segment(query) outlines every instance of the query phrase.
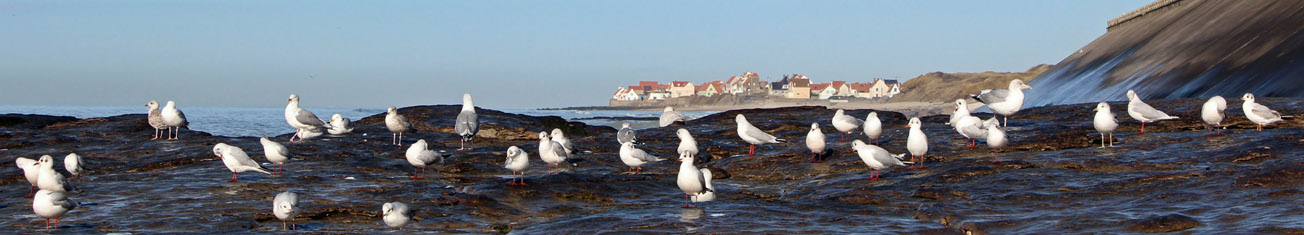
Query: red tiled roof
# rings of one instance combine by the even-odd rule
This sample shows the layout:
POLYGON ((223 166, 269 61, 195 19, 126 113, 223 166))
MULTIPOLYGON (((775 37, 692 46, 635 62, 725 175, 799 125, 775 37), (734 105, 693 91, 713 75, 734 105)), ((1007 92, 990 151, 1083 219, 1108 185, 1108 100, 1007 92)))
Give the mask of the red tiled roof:
POLYGON ((867 92, 871 89, 872 85, 873 84, 867 83, 851 83, 850 86, 851 89, 860 92, 867 92))
POLYGON ((831 85, 836 89, 841 89, 839 88, 846 84, 846 82, 844 81, 833 81, 831 85))
POLYGON ((792 84, 791 88, 792 87, 809 87, 810 85, 810 81, 809 79, 801 78, 793 78, 789 80, 792 84))
POLYGON ((645 86, 654 87, 658 85, 658 82, 656 81, 640 81, 638 86, 645 86))
POLYGON ((683 87, 687 86, 692 83, 691 82, 683 81, 673 81, 671 85, 674 87, 683 87))
POLYGON ((810 89, 813 91, 818 91, 823 90, 832 85, 833 84, 827 83, 822 83, 818 84, 812 84, 810 85, 810 89))

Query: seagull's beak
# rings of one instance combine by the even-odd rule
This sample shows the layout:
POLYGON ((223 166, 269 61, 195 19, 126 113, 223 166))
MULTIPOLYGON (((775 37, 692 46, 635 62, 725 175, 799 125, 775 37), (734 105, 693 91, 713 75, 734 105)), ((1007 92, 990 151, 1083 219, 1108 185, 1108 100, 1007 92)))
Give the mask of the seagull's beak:
POLYGON ((293 101, 293 99, 287 99, 287 101, 293 101))
POLYGON ((1027 89, 1031 90, 1033 88, 1027 85, 1026 85, 1021 86, 1025 89, 1027 89))
POLYGON ((290 210, 287 212, 294 212, 294 209, 292 208, 287 209, 290 210))
POLYGON ((1097 108, 1093 108, 1093 111, 1099 111, 1099 110, 1098 106, 1097 108))
POLYGON ((911 127, 910 124, 905 125, 906 128, 910 128, 911 127))
POLYGON ((1243 97, 1241 97, 1240 100, 1247 100, 1243 97))

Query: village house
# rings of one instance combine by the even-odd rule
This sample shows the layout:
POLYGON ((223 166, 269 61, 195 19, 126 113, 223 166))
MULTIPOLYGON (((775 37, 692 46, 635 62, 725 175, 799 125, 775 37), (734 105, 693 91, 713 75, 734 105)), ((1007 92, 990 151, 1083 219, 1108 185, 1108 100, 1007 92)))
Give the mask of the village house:
POLYGON ((812 90, 810 86, 810 80, 805 75, 795 74, 789 79, 790 82, 789 91, 787 98, 810 99, 811 95, 810 91, 812 90))
POLYGON ((752 72, 746 72, 740 76, 734 76, 725 81, 725 88, 728 94, 739 94, 755 90, 759 90, 767 84, 759 80, 759 74, 752 72))
POLYGON ((694 84, 690 82, 684 81, 673 81, 669 89, 670 97, 673 98, 693 96, 697 91, 694 84))
POLYGON ((696 87, 696 95, 700 96, 709 97, 716 95, 721 94, 724 90, 723 86, 724 82, 717 80, 711 82, 705 83, 696 87))
POLYGON ((627 87, 618 87, 617 92, 613 95, 613 99, 617 100, 634 101, 642 99, 642 87, 636 86, 631 86, 627 87))
POLYGON ((895 80, 889 80, 878 78, 876 78, 874 82, 870 83, 871 87, 867 90, 869 94, 861 97, 871 98, 884 97, 890 97, 895 94, 900 93, 899 87, 899 83, 895 80))
POLYGON ((872 85, 871 83, 864 83, 859 82, 848 84, 852 92, 852 96, 858 98, 873 98, 870 92, 872 85))
POLYGON ((786 96, 790 87, 790 84, 788 75, 784 75, 782 80, 770 83, 769 91, 769 95, 774 96, 786 96))

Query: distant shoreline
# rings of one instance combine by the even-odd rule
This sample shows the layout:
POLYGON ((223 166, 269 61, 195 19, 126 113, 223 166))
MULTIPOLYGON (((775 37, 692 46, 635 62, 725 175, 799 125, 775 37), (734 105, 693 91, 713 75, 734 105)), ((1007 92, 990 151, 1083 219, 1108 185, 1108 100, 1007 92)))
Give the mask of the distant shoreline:
MULTIPOLYGON (((900 112, 908 115, 917 116, 921 116, 937 114, 942 114, 941 109, 950 105, 949 103, 918 102, 890 102, 886 103, 850 102, 844 103, 833 103, 826 105, 802 104, 785 104, 781 103, 759 104, 733 105, 697 105, 684 107, 674 106, 677 111, 716 111, 720 112, 744 109, 775 108, 807 106, 823 106, 830 109, 847 109, 851 110, 860 109, 869 109, 900 112)), ((581 106, 577 107, 551 108, 541 108, 538 110, 573 110, 582 111, 605 110, 659 111, 663 110, 665 106, 630 107, 625 106, 581 106)))

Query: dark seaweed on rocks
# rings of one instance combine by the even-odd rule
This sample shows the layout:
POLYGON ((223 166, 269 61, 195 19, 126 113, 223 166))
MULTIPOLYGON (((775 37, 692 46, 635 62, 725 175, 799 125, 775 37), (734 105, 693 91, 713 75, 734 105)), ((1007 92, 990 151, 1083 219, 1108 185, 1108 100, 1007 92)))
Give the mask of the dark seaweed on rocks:
MULTIPOLYGON (((49 121, 48 116, 18 115, 23 123, 46 123, 35 127, 0 126, 0 156, 35 158, 48 153, 60 160, 69 152, 76 152, 95 166, 91 174, 73 180, 84 192, 70 197, 84 204, 64 217, 59 231, 73 233, 239 232, 280 230, 280 222, 271 215, 271 197, 284 190, 299 193, 302 213, 295 221, 303 231, 325 233, 375 233, 389 230, 378 218, 383 202, 402 201, 416 208, 415 222, 403 230, 451 233, 517 233, 528 234, 629 232, 670 233, 992 233, 1117 233, 1157 231, 1290 233, 1303 230, 1304 172, 1304 120, 1292 119, 1270 125, 1260 132, 1242 115, 1237 101, 1229 105, 1226 136, 1208 137, 1197 117, 1202 99, 1152 100, 1150 104, 1184 119, 1148 124, 1146 135, 1137 135, 1138 125, 1125 115, 1125 102, 1112 102, 1122 125, 1116 134, 1118 147, 1102 149, 1090 122, 1094 103, 1028 108, 1009 118, 1010 147, 996 150, 1005 164, 992 165, 992 152, 981 143, 971 150, 945 122, 945 115, 923 117, 923 131, 931 138, 926 169, 885 169, 880 180, 868 181, 868 168, 849 149, 850 138, 867 139, 857 130, 844 143, 829 121, 835 111, 818 107, 736 110, 711 115, 680 125, 639 130, 640 148, 665 159, 676 157, 676 128, 689 129, 702 148, 697 166, 712 169, 718 198, 695 209, 681 209, 685 197, 675 184, 678 163, 666 160, 645 166, 644 174, 630 176, 618 156, 614 129, 549 117, 537 117, 480 109, 481 130, 469 151, 456 151, 458 140, 451 125, 460 105, 416 106, 399 110, 416 124, 417 132, 405 135, 404 147, 392 146, 381 114, 358 120, 354 134, 286 144, 297 155, 279 176, 242 172, 239 182, 226 183, 231 174, 210 150, 219 141, 240 147, 258 162, 266 162, 257 138, 216 136, 183 129, 181 141, 155 141, 143 114, 49 121), (537 154, 537 132, 563 127, 581 153, 574 165, 563 163, 561 173, 548 175, 537 154), (449 157, 444 165, 430 167, 427 180, 409 180, 413 169, 404 159, 404 150, 419 138, 449 157), (757 156, 746 157, 747 144, 737 138, 735 114, 745 114, 754 125, 788 142, 757 146, 757 156), (529 152, 532 161, 523 186, 507 186, 510 172, 502 167, 505 148, 515 145, 529 152), (812 122, 819 123, 831 147, 821 163, 812 163, 803 141, 812 122)), ((32 214, 21 169, 1 167, 4 199, 0 212, 16 216, 0 223, 8 231, 38 232, 44 224, 32 214)), ((880 146, 894 153, 905 153, 906 115, 879 111, 885 129, 880 146)), ((1286 114, 1304 114, 1302 99, 1261 98, 1261 102, 1286 114)), ((848 114, 862 119, 872 110, 847 110, 848 114)), ((273 139, 286 142, 289 128, 273 139)))

